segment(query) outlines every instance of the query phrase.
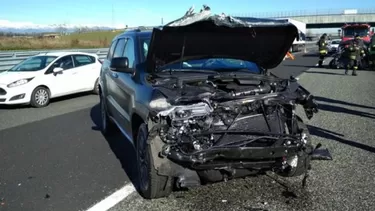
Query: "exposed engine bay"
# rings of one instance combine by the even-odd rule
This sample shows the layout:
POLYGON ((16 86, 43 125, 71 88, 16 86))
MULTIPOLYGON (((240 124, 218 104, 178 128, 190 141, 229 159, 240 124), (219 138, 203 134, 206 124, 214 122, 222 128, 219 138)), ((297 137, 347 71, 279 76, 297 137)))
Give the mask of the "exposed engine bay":
POLYGON ((255 168, 259 164, 261 169, 268 165, 270 169, 276 166, 281 170, 296 165, 296 160, 289 160, 302 151, 311 152, 312 147, 308 142, 308 133, 294 112, 297 104, 302 104, 309 120, 318 110, 312 95, 297 83, 294 78, 284 79, 268 76, 257 75, 258 76, 236 78, 232 76, 210 76, 205 79, 180 79, 159 79, 153 82, 159 91, 151 102, 150 107, 155 109, 154 119, 160 126, 159 135, 164 144, 160 156, 166 157, 187 167, 197 170, 239 168, 255 168))

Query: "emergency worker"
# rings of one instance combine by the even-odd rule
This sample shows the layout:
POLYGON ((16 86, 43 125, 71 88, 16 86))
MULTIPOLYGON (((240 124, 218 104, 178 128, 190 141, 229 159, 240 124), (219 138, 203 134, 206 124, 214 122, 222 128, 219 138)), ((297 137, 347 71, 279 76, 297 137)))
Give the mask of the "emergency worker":
POLYGON ((369 63, 370 69, 375 70, 375 35, 373 35, 371 39, 370 43, 368 47, 369 57, 369 63))
POLYGON ((323 66, 323 62, 325 57, 327 54, 328 47, 327 44, 327 34, 324 33, 320 38, 318 42, 317 43, 318 47, 319 45, 319 67, 322 67, 323 66))
POLYGON ((358 34, 356 34, 354 39, 355 39, 356 44, 358 47, 359 48, 356 60, 357 60, 357 66, 362 66, 363 68, 362 61, 363 57, 364 59, 365 53, 365 47, 364 42, 358 34))
POLYGON ((352 68, 352 75, 355 76, 358 74, 356 72, 358 68, 358 58, 360 54, 360 49, 356 40, 354 39, 351 40, 347 41, 348 43, 344 46, 344 50, 343 55, 346 61, 345 68, 345 74, 348 74, 348 69, 352 68))

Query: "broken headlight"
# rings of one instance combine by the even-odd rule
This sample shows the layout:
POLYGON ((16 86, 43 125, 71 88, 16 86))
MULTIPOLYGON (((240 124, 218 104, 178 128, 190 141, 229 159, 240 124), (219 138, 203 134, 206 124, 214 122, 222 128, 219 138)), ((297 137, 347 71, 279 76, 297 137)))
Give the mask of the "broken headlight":
POLYGON ((191 116, 192 111, 190 110, 188 110, 180 109, 176 111, 175 115, 179 118, 187 118, 191 116))
POLYGON ((158 111, 167 109, 171 107, 171 106, 170 102, 169 104, 166 98, 163 94, 158 91, 154 91, 152 98, 149 104, 150 108, 158 111))

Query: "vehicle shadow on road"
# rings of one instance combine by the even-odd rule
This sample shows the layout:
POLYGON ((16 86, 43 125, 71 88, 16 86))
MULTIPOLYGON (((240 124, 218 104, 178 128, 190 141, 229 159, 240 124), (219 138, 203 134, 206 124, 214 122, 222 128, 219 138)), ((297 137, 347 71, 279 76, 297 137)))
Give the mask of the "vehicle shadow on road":
POLYGON ((370 119, 375 119, 375 114, 359 111, 354 110, 346 108, 345 108, 338 106, 331 105, 319 103, 319 110, 321 110, 338 113, 343 113, 360 116, 363 117, 372 118, 370 119))
POLYGON ((370 152, 375 153, 375 147, 370 146, 357 142, 349 140, 342 138, 344 135, 325 129, 310 125, 307 125, 308 128, 311 135, 317 136, 319 137, 328 139, 336 141, 340 143, 344 144, 364 150, 370 152))
POLYGON ((375 109, 375 107, 362 105, 338 100, 333 99, 320 96, 314 96, 315 100, 320 101, 331 103, 333 103, 345 105, 358 107, 362 108, 371 109, 375 109))
POLYGON ((308 70, 302 71, 302 73, 313 74, 318 74, 335 75, 345 75, 344 72, 344 70, 341 71, 343 72, 325 72, 321 71, 309 70, 310 68, 313 68, 318 69, 316 68, 323 69, 330 69, 325 65, 324 64, 322 68, 320 68, 314 65, 305 65, 289 64, 284 64, 284 66, 295 67, 297 67, 308 68, 309 69, 308 70))
MULTIPOLYGON (((136 154, 133 146, 117 129, 114 133, 106 136, 103 135, 108 143, 111 149, 117 158, 120 162, 123 169, 128 177, 135 187, 138 187, 138 183, 137 168, 134 164, 134 160, 136 160, 136 154)), ((100 131, 101 125, 100 107, 98 103, 91 109, 90 114, 92 120, 95 126, 92 127, 93 130, 100 131)))
POLYGON ((30 106, 26 105, 0 105, 0 110, 10 110, 21 109, 30 108, 30 106))
POLYGON ((290 64, 284 64, 284 66, 295 67, 299 67, 310 68, 308 69, 312 68, 316 68, 316 66, 314 65, 304 65, 290 64))
MULTIPOLYGON (((319 57, 319 53, 317 52, 313 52, 315 53, 306 53, 301 56, 306 57, 317 57, 318 58, 319 57)), ((328 53, 326 57, 327 59, 327 57, 331 57, 335 54, 333 53, 328 53)))
POLYGON ((307 53, 302 55, 304 57, 318 57, 319 56, 318 53, 307 53))
POLYGON ((303 73, 312 74, 318 74, 333 75, 345 75, 344 72, 344 70, 342 73, 334 72, 329 72, 315 71, 306 71, 303 73))

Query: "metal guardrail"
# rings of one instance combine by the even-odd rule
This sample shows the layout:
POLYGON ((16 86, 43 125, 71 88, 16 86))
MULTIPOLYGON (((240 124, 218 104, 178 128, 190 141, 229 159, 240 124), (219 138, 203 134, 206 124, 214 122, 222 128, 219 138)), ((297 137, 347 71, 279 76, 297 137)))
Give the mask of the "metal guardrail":
POLYGON ((107 56, 108 48, 101 48, 99 49, 74 49, 54 50, 30 51, 0 51, 0 72, 1 72, 10 68, 24 60, 32 56, 49 52, 78 52, 93 53, 98 55, 99 59, 103 59, 107 56))
MULTIPOLYGON (((101 48, 99 49, 82 49, 56 50, 34 51, 0 51, 0 72, 1 72, 10 68, 31 56, 37 55, 38 54, 50 52, 77 52, 94 53, 98 55, 99 59, 103 59, 107 56, 108 48, 101 48)), ((306 41, 305 45, 307 50, 308 49, 314 48, 316 41, 306 41)))

